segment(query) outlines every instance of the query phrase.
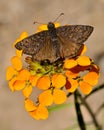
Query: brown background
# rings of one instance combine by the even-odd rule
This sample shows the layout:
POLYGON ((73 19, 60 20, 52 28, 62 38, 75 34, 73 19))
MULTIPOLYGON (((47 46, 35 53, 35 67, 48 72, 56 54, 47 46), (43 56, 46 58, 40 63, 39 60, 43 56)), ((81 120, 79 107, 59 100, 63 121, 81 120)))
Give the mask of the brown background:
MULTIPOLYGON (((42 23, 46 23, 50 21, 54 21, 54 20, 62 11, 66 14, 58 20, 62 24, 84 24, 91 25, 95 28, 93 33, 86 43, 88 47, 87 55, 94 59, 97 63, 99 61, 101 69, 101 77, 99 83, 100 84, 104 82, 104 45, 104 0, 7 0, 0 0, 0 130, 69 130, 65 129, 77 123, 76 121, 76 117, 74 109, 74 104, 70 107, 51 113, 48 120, 42 121, 37 121, 32 119, 24 109, 23 98, 22 94, 17 92, 13 93, 9 90, 7 82, 5 80, 5 74, 6 68, 10 63, 10 58, 15 54, 12 45, 16 38, 18 38, 22 31, 26 31, 30 34, 34 33, 37 25, 33 25, 33 21, 38 21, 42 23), (96 60, 99 54, 101 53, 100 60, 96 60)), ((97 108, 104 100, 104 89, 96 94, 90 97, 88 101, 95 112, 97 108)), ((104 124, 104 111, 99 114, 98 121, 104 124)), ((86 121, 90 121, 90 117, 83 107, 84 116, 86 121)), ((73 103, 73 97, 68 99, 68 102, 73 103)), ((87 128, 89 130, 92 128, 87 128)))

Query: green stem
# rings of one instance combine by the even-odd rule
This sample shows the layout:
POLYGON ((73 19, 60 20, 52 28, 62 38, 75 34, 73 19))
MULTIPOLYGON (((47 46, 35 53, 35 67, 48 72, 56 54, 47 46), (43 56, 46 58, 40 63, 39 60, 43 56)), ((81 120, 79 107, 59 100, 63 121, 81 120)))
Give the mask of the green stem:
POLYGON ((81 95, 78 91, 78 93, 79 97, 84 106, 86 107, 92 118, 94 124, 97 129, 98 130, 102 130, 102 129, 97 120, 94 114, 89 105, 81 95))
POLYGON ((85 124, 82 114, 80 107, 80 103, 78 102, 78 98, 77 91, 75 91, 74 96, 75 107, 77 116, 78 123, 81 130, 86 130, 85 124))

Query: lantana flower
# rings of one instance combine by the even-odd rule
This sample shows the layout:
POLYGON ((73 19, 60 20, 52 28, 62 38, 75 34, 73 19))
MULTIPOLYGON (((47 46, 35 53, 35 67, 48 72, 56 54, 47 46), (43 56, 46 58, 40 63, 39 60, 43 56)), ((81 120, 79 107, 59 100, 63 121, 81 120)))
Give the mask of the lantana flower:
MULTIPOLYGON (((66 59, 60 63, 59 64, 52 64, 42 65, 40 62, 34 61, 29 57, 25 57, 25 61, 27 64, 27 66, 24 66, 22 62, 22 51, 16 50, 16 56, 11 57, 11 65, 7 69, 6 75, 6 79, 12 92, 17 91, 22 91, 22 93, 25 98, 24 104, 26 110, 34 119, 38 120, 43 119, 47 119, 49 115, 48 108, 49 107, 50 107, 54 104, 62 104, 66 102, 68 93, 73 93, 77 90, 75 89, 80 89, 83 94, 89 94, 92 90, 94 86, 98 83, 99 75, 99 70, 98 66, 94 64, 93 60, 87 56, 84 55, 87 49, 85 45, 84 46, 82 50, 79 55, 75 57, 70 59, 66 59), (35 86, 40 92, 40 93, 37 98, 36 102, 34 102, 31 98, 30 100, 33 90, 35 86)), ((15 41, 14 45, 19 41, 27 37, 28 36, 27 32, 23 32, 19 38, 15 41)), ((38 28, 37 32, 39 32, 43 30, 47 30, 47 25, 42 25, 38 28)), ((55 25, 56 27, 61 26, 59 25, 61 24, 57 23, 55 25)))

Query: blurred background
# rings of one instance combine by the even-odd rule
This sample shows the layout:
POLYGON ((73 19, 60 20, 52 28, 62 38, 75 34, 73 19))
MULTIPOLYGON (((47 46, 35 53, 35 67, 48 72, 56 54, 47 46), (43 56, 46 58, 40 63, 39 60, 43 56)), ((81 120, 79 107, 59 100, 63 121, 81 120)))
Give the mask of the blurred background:
MULTIPOLYGON (((34 25, 33 22, 36 21, 43 23, 46 23, 50 21, 54 21, 57 16, 62 12, 66 15, 61 17, 58 21, 61 25, 68 24, 85 24, 94 26, 94 31, 90 37, 86 42, 88 48, 87 55, 93 59, 94 59, 96 63, 100 65, 101 71, 101 75, 99 83, 100 84, 104 83, 104 0, 50 0, 7 0, 0 0, 0 130, 57 130, 70 130, 72 129, 67 129, 77 124, 76 116, 74 108, 74 105, 58 111, 51 113, 48 120, 42 121, 37 121, 31 118, 25 110, 24 107, 24 99, 21 93, 17 92, 13 93, 9 90, 7 82, 5 79, 5 74, 7 66, 10 65, 10 61, 11 57, 15 54, 15 50, 12 46, 13 42, 18 38, 22 31, 26 31, 30 34, 32 34, 36 31, 37 25, 34 25)), ((90 97, 87 100, 91 106, 95 113, 98 107, 104 101, 104 90, 102 90, 90 97)), ((104 111, 102 111, 97 118, 100 124, 104 124, 104 111)), ((86 121, 90 121, 91 119, 88 113, 85 108, 83 108, 84 116, 86 121)), ((73 97, 70 97, 68 100, 69 103, 73 103, 73 97)), ((90 127, 88 130, 92 129, 90 127)))

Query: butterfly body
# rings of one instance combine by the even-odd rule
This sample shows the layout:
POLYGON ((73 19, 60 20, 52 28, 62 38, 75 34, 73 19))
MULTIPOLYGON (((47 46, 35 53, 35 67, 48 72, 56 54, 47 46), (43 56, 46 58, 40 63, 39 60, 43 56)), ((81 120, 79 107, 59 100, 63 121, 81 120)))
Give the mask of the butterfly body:
POLYGON ((93 27, 92 26, 84 25, 69 25, 61 26, 57 28, 56 29, 54 23, 50 22, 49 22, 47 26, 48 30, 40 32, 39 32, 28 37, 24 39, 17 43, 16 43, 15 47, 19 50, 23 50, 23 53, 29 55, 31 55, 33 60, 41 61, 48 60, 51 62, 54 62, 61 58, 71 58, 76 56, 79 54, 83 47, 83 44, 88 38, 92 32, 93 31, 93 27))

